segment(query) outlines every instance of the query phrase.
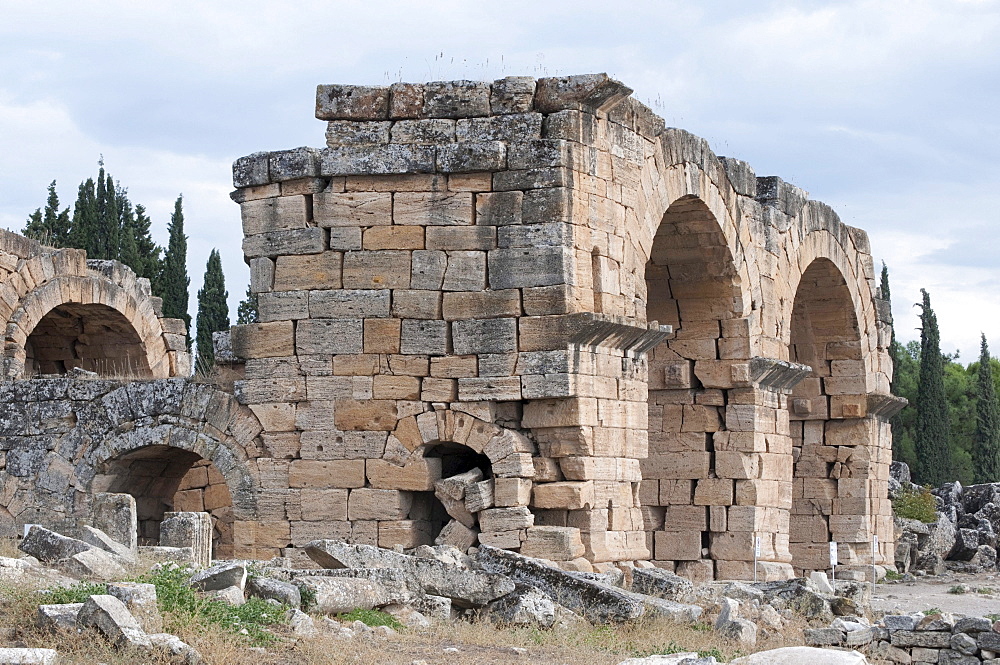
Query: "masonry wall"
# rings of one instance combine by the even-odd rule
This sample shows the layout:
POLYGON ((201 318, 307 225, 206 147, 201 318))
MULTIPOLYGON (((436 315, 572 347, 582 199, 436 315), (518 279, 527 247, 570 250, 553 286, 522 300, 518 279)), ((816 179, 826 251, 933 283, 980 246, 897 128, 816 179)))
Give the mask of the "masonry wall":
POLYGON ((431 498, 456 458, 481 470, 494 502, 464 519, 466 538, 545 556, 571 567, 649 559, 693 577, 751 577, 755 539, 761 539, 760 573, 776 578, 821 565, 814 553, 832 536, 857 549, 879 534, 878 562, 891 563, 891 518, 885 495, 890 443, 882 420, 894 407, 888 390, 887 319, 875 292, 871 256, 864 233, 843 225, 832 211, 776 177, 758 178, 746 163, 715 156, 702 139, 671 128, 631 97, 629 89, 601 74, 553 79, 318 87, 316 115, 327 123, 327 148, 252 154, 233 165, 253 289, 259 296, 261 324, 234 329, 234 351, 248 360, 238 394, 263 423, 265 454, 259 461, 269 512, 254 542, 266 548, 334 535, 358 542, 414 545, 440 536, 431 498), (792 315, 839 285, 831 331, 792 315), (839 284, 810 278, 814 261, 829 261, 839 284), (809 375, 811 388, 789 402, 797 383, 809 375), (804 339, 818 329, 823 333, 809 354, 804 339), (307 513, 306 491, 324 511, 307 513), (790 405, 817 409, 791 419, 790 405))

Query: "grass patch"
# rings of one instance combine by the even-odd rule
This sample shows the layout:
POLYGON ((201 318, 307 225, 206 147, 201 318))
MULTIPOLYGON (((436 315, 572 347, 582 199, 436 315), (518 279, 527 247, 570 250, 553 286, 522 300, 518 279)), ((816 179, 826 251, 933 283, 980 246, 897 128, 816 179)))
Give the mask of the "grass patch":
POLYGON ((889 582, 902 580, 903 575, 896 571, 892 570, 887 570, 883 579, 885 581, 889 581, 889 582))
POLYGON ((165 566, 140 576, 134 581, 154 584, 156 588, 159 608, 163 612, 168 632, 180 632, 184 631, 205 632, 221 627, 231 633, 245 635, 254 646, 261 646, 273 643, 279 639, 267 628, 273 625, 284 623, 287 607, 275 605, 259 598, 251 598, 242 606, 232 606, 222 601, 204 598, 187 584, 191 574, 186 568, 165 566))
POLYGON ((107 585, 102 583, 96 583, 81 581, 65 587, 56 586, 37 591, 39 604, 60 604, 83 603, 92 595, 101 595, 107 593, 107 585))
POLYGON ((370 610, 356 609, 348 613, 336 616, 340 621, 351 622, 358 620, 370 627, 387 626, 395 630, 402 630, 404 627, 397 619, 388 613, 377 610, 370 610))
POLYGON ((929 616, 935 614, 941 614, 944 612, 940 608, 935 607, 922 611, 923 616, 929 616))
POLYGON ((928 488, 922 487, 916 490, 904 486, 892 503, 894 515, 898 517, 918 520, 924 523, 931 523, 937 520, 935 499, 928 488))
POLYGON ((960 585, 955 585, 949 588, 948 593, 953 594, 959 595, 967 593, 969 589, 966 585, 958 584, 960 585))

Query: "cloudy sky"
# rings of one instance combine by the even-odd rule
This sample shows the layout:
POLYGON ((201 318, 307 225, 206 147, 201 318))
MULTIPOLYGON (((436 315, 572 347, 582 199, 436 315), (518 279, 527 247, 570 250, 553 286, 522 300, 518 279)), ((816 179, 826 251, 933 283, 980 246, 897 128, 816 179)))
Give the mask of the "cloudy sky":
POLYGON ((845 222, 868 230, 876 257, 890 266, 898 337, 917 337, 915 308, 921 286, 929 291, 940 322, 944 349, 974 360, 982 330, 1000 355, 1000 119, 1000 0, 916 0, 627 2, 509 0, 489 3, 448 1, 200 2, 183 0, 148 3, 131 0, 20 2, 0 0, 0 225, 18 231, 31 211, 44 204, 46 185, 55 178, 64 203, 72 203, 78 182, 94 174, 101 154, 110 172, 152 213, 156 240, 166 243, 166 225, 176 195, 184 193, 193 307, 210 248, 221 250, 234 314, 249 277, 242 258, 238 207, 229 200, 231 161, 250 152, 323 144, 325 127, 312 116, 316 83, 381 83, 520 75, 546 76, 605 71, 626 83, 672 125, 706 137, 717 153, 747 160, 760 175, 779 175, 835 207, 845 222))

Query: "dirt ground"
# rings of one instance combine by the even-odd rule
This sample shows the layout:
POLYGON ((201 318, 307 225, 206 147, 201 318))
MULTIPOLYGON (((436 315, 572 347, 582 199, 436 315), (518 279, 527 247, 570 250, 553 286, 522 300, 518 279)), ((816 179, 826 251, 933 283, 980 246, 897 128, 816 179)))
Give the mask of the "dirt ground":
POLYGON ((971 574, 948 574, 938 577, 917 578, 915 582, 901 582, 878 584, 873 599, 873 608, 890 613, 905 613, 934 609, 971 616, 1000 615, 1000 575, 995 573, 971 574))

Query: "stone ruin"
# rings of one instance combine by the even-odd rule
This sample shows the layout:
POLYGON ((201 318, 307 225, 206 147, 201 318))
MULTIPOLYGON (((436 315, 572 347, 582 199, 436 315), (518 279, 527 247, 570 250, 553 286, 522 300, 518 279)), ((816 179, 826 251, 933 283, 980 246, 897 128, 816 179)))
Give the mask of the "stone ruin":
POLYGON ((125 492, 137 498, 140 539, 155 543, 166 511, 208 511, 213 518, 216 555, 266 559, 283 554, 302 562, 301 547, 320 538, 391 547, 443 542, 464 547, 486 544, 552 560, 567 569, 590 570, 644 560, 694 579, 778 579, 828 567, 828 541, 839 541, 841 580, 893 562, 893 524, 887 492, 891 447, 888 419, 903 403, 890 393, 889 304, 880 298, 867 235, 777 176, 758 177, 746 162, 715 155, 703 139, 670 127, 607 75, 373 86, 319 85, 315 116, 326 123, 326 147, 253 154, 235 161, 233 199, 241 206, 245 252, 261 322, 232 328, 229 367, 242 375, 233 393, 191 378, 182 322, 163 318, 146 282, 115 262, 88 261, 80 250, 55 250, 9 233, 0 235, 0 314, 6 319, 0 423, 0 529, 11 534, 34 522, 70 533, 86 522, 95 492, 125 492))

